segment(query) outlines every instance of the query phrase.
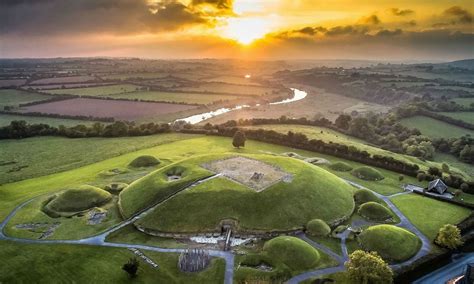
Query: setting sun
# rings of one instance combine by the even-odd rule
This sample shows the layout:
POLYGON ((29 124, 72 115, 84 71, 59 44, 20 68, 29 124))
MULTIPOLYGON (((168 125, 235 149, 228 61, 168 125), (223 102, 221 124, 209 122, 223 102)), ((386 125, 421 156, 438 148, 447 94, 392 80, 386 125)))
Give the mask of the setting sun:
POLYGON ((267 20, 259 18, 231 18, 227 20, 227 25, 223 27, 222 36, 228 38, 233 39, 237 41, 242 44, 247 45, 269 33, 271 29, 270 24, 267 20))

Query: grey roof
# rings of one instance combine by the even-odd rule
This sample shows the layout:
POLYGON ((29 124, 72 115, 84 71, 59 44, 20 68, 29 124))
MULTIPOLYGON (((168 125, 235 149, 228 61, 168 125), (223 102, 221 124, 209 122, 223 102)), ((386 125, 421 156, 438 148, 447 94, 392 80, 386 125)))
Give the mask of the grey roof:
POLYGON ((428 186, 428 191, 435 191, 441 194, 443 194, 447 189, 448 188, 441 179, 438 179, 431 181, 428 186))

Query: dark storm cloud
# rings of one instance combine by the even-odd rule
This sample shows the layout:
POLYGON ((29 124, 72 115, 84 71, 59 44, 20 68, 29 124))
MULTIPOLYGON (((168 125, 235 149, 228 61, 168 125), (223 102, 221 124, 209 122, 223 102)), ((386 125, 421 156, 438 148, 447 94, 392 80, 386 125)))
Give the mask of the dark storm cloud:
POLYGON ((152 31, 172 30, 178 29, 187 25, 208 23, 207 18, 198 11, 184 5, 176 0, 166 0, 154 5, 149 5, 146 0, 77 0, 73 1, 55 0, 22 0, 18 1, 8 0, 1 0, 0 5, 0 34, 15 34, 32 35, 84 33, 105 32, 117 34, 122 34, 152 31))
POLYGON ((365 17, 359 20, 359 23, 367 25, 377 25, 381 23, 381 22, 380 18, 376 15, 372 15, 365 17))
POLYGON ((374 35, 376 36, 380 36, 387 37, 400 35, 404 32, 400 29, 393 30, 389 30, 383 29, 385 30, 381 30, 374 35))
POLYGON ((472 23, 473 21, 473 15, 469 11, 458 6, 454 6, 447 9, 443 12, 443 15, 447 17, 454 18, 453 23, 458 23, 465 24, 472 23))
POLYGON ((407 16, 415 13, 413 12, 415 11, 408 9, 403 9, 395 8, 391 8, 390 11, 393 15, 398 16, 407 16))
POLYGON ((346 26, 337 26, 330 29, 325 33, 328 36, 353 35, 363 35, 369 32, 369 28, 367 26, 359 25, 348 25, 346 26))

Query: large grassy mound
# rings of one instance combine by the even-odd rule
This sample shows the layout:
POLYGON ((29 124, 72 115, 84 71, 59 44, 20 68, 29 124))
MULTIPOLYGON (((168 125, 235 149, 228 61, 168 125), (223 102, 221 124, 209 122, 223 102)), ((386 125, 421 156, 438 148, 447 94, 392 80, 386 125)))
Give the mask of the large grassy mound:
POLYGON ((391 225, 379 225, 370 227, 362 232, 359 236, 360 245, 367 251, 375 251, 379 253, 381 257, 388 261, 401 262, 410 258, 416 254, 420 248, 421 242, 419 238, 414 234, 402 228, 391 225))
POLYGON ((140 156, 133 160, 129 165, 131 167, 136 167, 134 168, 143 167, 147 167, 154 166, 160 164, 160 161, 156 158, 154 156, 146 155, 142 155, 144 156, 140 156))
POLYGON ((320 257, 319 252, 309 244, 295 237, 281 236, 266 242, 263 249, 271 259, 284 264, 292 270, 305 270, 313 268, 318 264, 320 257))
POLYGON ((334 163, 329 166, 332 170, 339 171, 343 172, 350 171, 353 169, 349 164, 342 162, 338 162, 334 163))
POLYGON ((43 209, 47 214, 55 217, 59 216, 68 215, 83 211, 95 207, 100 206, 110 201, 112 197, 110 193, 99 188, 87 185, 83 185, 76 188, 68 189, 54 196, 44 205, 43 209))
MULTIPOLYGON (((329 224, 337 220, 351 215, 354 208, 351 186, 332 174, 322 169, 299 160, 283 157, 259 154, 247 157, 277 166, 282 170, 293 175, 291 181, 281 181, 260 192, 254 190, 223 177, 215 178, 184 191, 163 203, 136 223, 141 226, 150 229, 165 232, 176 232, 189 233, 220 230, 219 225, 222 220, 229 219, 237 220, 238 230, 255 230, 259 231, 303 229, 309 220, 320 219, 329 224)), ((170 192, 175 192, 177 187, 170 183, 163 180, 168 169, 164 168, 134 183, 122 192, 122 208, 126 215, 157 201, 156 195, 163 191, 170 192)), ((201 175, 194 175, 193 180, 210 174, 197 165, 229 157, 232 155, 209 155, 189 159, 173 166, 183 166, 201 175)), ((177 182, 187 178, 186 174, 182 179, 177 182)))
POLYGON ((363 217, 369 220, 378 221, 383 221, 387 220, 392 217, 390 210, 386 207, 376 202, 369 202, 362 204, 359 208, 358 213, 363 217))
POLYGON ((307 225, 306 226, 307 233, 312 236, 326 236, 330 234, 331 230, 331 228, 322 220, 318 219, 314 219, 314 220, 309 221, 307 225))
POLYGON ((361 179, 371 181, 378 181, 384 179, 384 176, 377 170, 373 168, 367 166, 363 166, 353 170, 352 173, 355 176, 361 179))
POLYGON ((362 204, 368 202, 379 202, 381 201, 374 193, 369 190, 365 189, 359 189, 361 190, 357 190, 354 194, 354 199, 357 205, 358 204, 362 204))

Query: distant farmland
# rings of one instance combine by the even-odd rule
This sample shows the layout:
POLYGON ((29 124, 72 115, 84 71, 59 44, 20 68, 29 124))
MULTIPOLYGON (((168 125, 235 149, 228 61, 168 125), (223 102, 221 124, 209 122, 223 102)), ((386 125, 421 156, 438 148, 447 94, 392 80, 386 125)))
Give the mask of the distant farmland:
MULTIPOLYGON (((86 125, 91 125, 95 123, 95 121, 74 120, 72 119, 52 118, 46 117, 26 116, 10 114, 0 114, 0 127, 10 125, 11 121, 21 121, 21 120, 25 121, 29 124, 37 124, 41 123, 50 125, 51 126, 57 127, 61 125, 68 126, 68 127, 77 125, 81 124, 86 125)), ((100 123, 105 124, 104 121, 100 123)))
POLYGON ((232 100, 236 100, 242 98, 241 96, 226 95, 208 94, 184 93, 171 92, 151 91, 137 91, 137 92, 108 95, 108 97, 118 98, 122 98, 136 100, 156 101, 167 102, 181 103, 190 104, 209 104, 217 101, 232 100))
POLYGON ((136 91, 139 87, 135 85, 127 84, 118 84, 120 85, 115 85, 101 86, 81 88, 61 89, 47 90, 48 93, 53 94, 68 94, 72 95, 91 96, 105 96, 115 94, 131 92, 136 91))
POLYGON ((412 128, 417 128, 424 135, 434 138, 455 138, 460 137, 467 134, 474 136, 474 131, 463 128, 453 125, 431 118, 423 116, 416 116, 400 120, 403 125, 412 128))
POLYGON ((3 110, 3 107, 7 106, 11 106, 16 107, 20 104, 41 101, 49 99, 54 96, 43 95, 14 89, 5 89, 0 91, 0 110, 3 110))
POLYGON ((474 112, 443 112, 440 114, 442 114, 449 117, 467 122, 473 124, 474 124, 474 112))
POLYGON ((42 113, 75 116, 108 117, 112 117, 118 120, 137 120, 139 119, 184 111, 196 108, 196 106, 164 103, 152 103, 125 101, 89 99, 83 98, 76 98, 62 101, 47 103, 26 107, 21 110, 24 112, 38 112, 42 113))
POLYGON ((96 80, 96 78, 92 76, 70 76, 68 77, 59 77, 49 78, 39 79, 30 83, 30 85, 53 84, 57 84, 76 83, 87 82, 96 80))

